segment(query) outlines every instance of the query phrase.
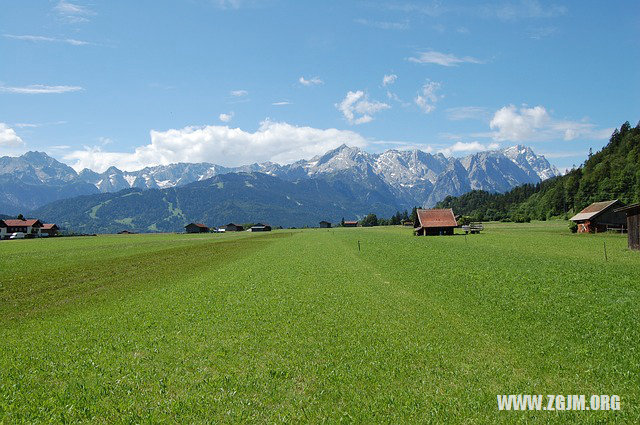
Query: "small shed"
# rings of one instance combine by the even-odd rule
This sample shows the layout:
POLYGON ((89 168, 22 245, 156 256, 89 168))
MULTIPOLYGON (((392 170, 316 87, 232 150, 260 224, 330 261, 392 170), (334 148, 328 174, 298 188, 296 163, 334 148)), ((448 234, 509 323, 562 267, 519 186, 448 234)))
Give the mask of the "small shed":
POLYGON ((40 234, 42 235, 55 236, 58 234, 59 230, 58 226, 56 224, 52 223, 44 223, 40 229, 40 234))
POLYGON ((272 231, 271 226, 265 224, 259 223, 258 223, 254 225, 248 230, 251 232, 259 232, 272 231))
POLYGON ((401 222, 402 226, 410 227, 414 227, 414 222, 411 220, 404 220, 401 222))
POLYGON ((629 249, 640 250, 640 203, 639 203, 616 209, 614 212, 622 212, 626 214, 626 220, 628 236, 628 245, 629 249))
POLYGON ((621 211, 615 212, 624 205, 618 200, 612 200, 592 203, 570 219, 578 225, 577 233, 591 233, 604 232, 611 228, 622 229, 626 224, 626 217, 624 212, 621 211))
POLYGON ((238 225, 233 223, 230 223, 222 227, 228 232, 235 231, 243 231, 244 229, 242 225, 238 225))
POLYGON ((418 209, 417 214, 420 226, 415 229, 415 235, 454 235, 454 228, 458 226, 455 216, 452 209, 418 209))
POLYGON ((209 232, 209 228, 203 224, 199 223, 191 223, 187 225, 186 224, 185 229, 186 233, 205 233, 209 232))
POLYGON ((319 222, 320 229, 321 228, 330 228, 332 227, 332 223, 327 221, 323 221, 325 220, 319 222))
POLYGON ((357 227, 358 225, 358 221, 344 221, 344 227, 357 227))

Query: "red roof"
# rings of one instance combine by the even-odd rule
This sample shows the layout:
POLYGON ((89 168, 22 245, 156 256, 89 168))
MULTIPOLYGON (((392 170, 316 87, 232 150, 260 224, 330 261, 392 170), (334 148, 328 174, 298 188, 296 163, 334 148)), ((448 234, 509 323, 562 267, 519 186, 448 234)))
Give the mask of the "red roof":
POLYGON ((56 224, 50 223, 46 223, 42 225, 41 229, 46 230, 51 230, 55 227, 57 227, 56 224))
POLYGON ((8 227, 36 226, 35 225, 37 224, 38 226, 42 226, 42 224, 39 220, 35 219, 24 220, 14 219, 5 219, 7 220, 3 220, 8 227))
POLYGON ((190 223, 198 227, 203 228, 209 228, 205 225, 200 223, 190 223))
POLYGON ((356 224, 359 222, 357 221, 344 221, 345 224, 356 224))
POLYGON ((420 227, 430 228, 431 227, 457 227, 457 222, 452 209, 430 209, 426 210, 418 208, 417 213, 420 224, 420 227))

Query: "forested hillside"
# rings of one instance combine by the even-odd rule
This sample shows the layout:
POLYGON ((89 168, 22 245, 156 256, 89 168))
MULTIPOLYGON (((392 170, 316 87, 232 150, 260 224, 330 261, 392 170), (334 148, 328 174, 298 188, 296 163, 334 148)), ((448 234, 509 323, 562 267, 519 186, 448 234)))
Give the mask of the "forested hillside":
POLYGON ((624 203, 640 202, 640 122, 633 129, 627 121, 620 128, 614 131, 608 144, 600 151, 589 156, 582 166, 569 171, 566 175, 550 179, 535 185, 528 184, 517 187, 503 194, 493 194, 483 191, 473 191, 458 197, 447 197, 436 206, 439 208, 453 208, 456 214, 464 215, 480 221, 498 220, 527 221, 534 219, 544 220, 554 217, 566 217, 582 209, 592 202, 619 198, 624 203))

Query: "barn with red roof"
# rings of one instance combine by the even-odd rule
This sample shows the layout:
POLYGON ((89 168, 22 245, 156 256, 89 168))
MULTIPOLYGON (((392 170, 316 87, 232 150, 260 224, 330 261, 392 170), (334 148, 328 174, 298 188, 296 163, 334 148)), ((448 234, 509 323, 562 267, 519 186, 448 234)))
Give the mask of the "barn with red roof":
POLYGON ((454 228, 458 226, 455 216, 452 209, 418 209, 417 214, 419 226, 414 229, 415 235, 453 235, 454 231, 454 228))

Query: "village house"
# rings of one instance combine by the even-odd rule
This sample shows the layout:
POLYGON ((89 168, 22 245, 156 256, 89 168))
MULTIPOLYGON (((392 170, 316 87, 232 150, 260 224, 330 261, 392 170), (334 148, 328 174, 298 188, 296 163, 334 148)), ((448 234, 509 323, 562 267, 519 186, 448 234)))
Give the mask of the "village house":
POLYGON ((186 224, 185 229, 186 233, 205 233, 209 232, 209 228, 203 224, 199 223, 191 223, 187 225, 186 224))
POLYGON ((242 225, 237 225, 233 223, 230 223, 222 227, 228 232, 235 231, 243 231, 244 229, 242 225))
POLYGON ((623 229, 626 225, 626 219, 624 211, 615 211, 624 205, 617 200, 596 202, 590 205, 571 218, 569 219, 578 225, 577 233, 590 233, 605 232, 609 229, 623 229))
POLYGON ((258 223, 247 229, 251 232, 259 232, 270 231, 272 230, 271 226, 265 224, 259 223, 258 223))
POLYGON ((357 227, 358 225, 358 221, 344 221, 343 227, 357 227))
POLYGON ((452 209, 418 209, 417 214, 419 223, 419 227, 415 228, 414 233, 419 236, 424 235, 454 235, 454 228, 458 226, 452 209))
POLYGON ((640 250, 640 203, 616 209, 614 212, 622 212, 626 214, 626 218, 628 237, 628 245, 629 249, 640 250))
POLYGON ((4 220, 0 220, 0 240, 5 238, 7 234, 6 229, 7 231, 7 226, 4 220))
POLYGON ((8 237, 13 233, 21 232, 28 236, 29 235, 34 236, 38 236, 43 223, 36 219, 29 219, 25 220, 19 219, 5 219, 3 221, 6 226, 6 233, 8 237))
POLYGON ((332 225, 331 222, 326 221, 322 220, 324 221, 320 221, 319 224, 320 228, 331 228, 332 225))

